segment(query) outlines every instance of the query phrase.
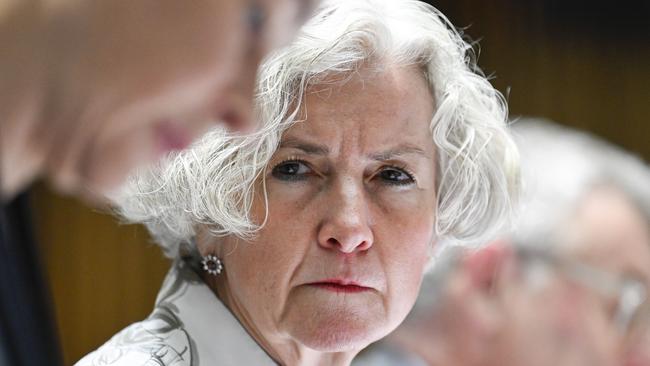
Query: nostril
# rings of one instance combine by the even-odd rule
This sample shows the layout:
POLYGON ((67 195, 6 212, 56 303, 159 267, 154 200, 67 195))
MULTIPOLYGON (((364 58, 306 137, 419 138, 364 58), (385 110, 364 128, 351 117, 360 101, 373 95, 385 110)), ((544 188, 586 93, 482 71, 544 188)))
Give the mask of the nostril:
POLYGON ((329 238, 326 242, 328 248, 335 249, 346 254, 350 254, 356 252, 364 251, 368 250, 371 246, 368 240, 348 240, 340 241, 335 238, 329 238))
POLYGON ((327 244, 332 247, 339 247, 340 245, 340 243, 334 238, 330 238, 327 240, 327 244))
POLYGON ((369 241, 364 241, 358 245, 356 249, 359 251, 364 251, 368 250, 371 246, 371 245, 369 241))
POLYGON ((369 226, 358 223, 351 224, 339 221, 329 220, 318 229, 318 244, 325 249, 337 251, 341 253, 351 253, 363 251, 367 251, 373 244, 373 233, 369 226))

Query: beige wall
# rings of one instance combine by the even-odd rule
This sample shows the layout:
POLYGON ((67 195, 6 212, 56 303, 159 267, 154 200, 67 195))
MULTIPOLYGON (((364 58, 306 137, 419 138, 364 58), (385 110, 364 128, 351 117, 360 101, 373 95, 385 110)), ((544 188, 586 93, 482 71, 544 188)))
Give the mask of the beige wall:
MULTIPOLYGON (((438 2, 441 9, 448 9, 451 19, 461 26, 473 25, 465 32, 475 39, 482 36, 480 64, 488 74, 495 74, 494 84, 509 97, 513 118, 519 115, 545 116, 567 124, 590 130, 650 159, 650 87, 650 51, 648 41, 633 43, 616 38, 604 40, 580 33, 550 31, 547 21, 535 17, 535 13, 520 9, 518 0, 506 1, 450 1, 438 2)), ((132 226, 119 226, 108 216, 94 211, 73 200, 59 197, 39 186, 35 191, 36 214, 43 250, 56 307, 60 331, 67 365, 99 345, 124 326, 146 316, 150 310, 161 280, 168 265, 156 247, 151 246, 143 229, 132 226)))

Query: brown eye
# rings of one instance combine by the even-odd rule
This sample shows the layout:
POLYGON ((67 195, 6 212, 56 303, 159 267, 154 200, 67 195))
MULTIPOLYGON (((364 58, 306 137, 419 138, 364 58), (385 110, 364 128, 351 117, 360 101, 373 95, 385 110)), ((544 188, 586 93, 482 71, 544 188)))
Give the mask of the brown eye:
POLYGON ((249 5, 246 14, 246 21, 247 25, 251 32, 255 35, 260 35, 264 29, 266 21, 266 13, 264 7, 257 1, 252 1, 249 5))
POLYGON ((397 185, 406 185, 414 183, 414 179, 412 175, 408 173, 401 169, 394 167, 388 167, 384 169, 379 173, 379 178, 388 184, 397 185))
POLYGON ((306 179, 308 174, 311 173, 311 170, 304 162, 296 160, 286 161, 275 166, 272 171, 272 176, 280 180, 287 181, 295 181, 302 180, 306 179))

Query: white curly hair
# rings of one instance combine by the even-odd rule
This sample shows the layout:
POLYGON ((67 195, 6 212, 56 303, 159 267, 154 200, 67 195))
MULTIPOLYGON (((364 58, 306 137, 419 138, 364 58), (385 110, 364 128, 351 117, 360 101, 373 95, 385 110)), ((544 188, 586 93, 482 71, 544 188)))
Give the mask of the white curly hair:
POLYGON ((293 124, 304 117, 303 98, 308 87, 334 80, 343 83, 358 69, 391 65, 419 67, 434 97, 435 112, 430 127, 437 150, 437 211, 435 229, 438 246, 445 244, 477 245, 495 235, 510 220, 519 188, 519 156, 507 128, 507 105, 502 95, 494 89, 476 65, 472 47, 437 8, 416 0, 325 0, 291 44, 269 56, 260 68, 257 81, 256 114, 260 124, 259 131, 245 136, 230 134, 220 129, 210 132, 186 151, 170 156, 157 166, 133 175, 115 200, 118 213, 128 221, 145 224, 167 256, 176 258, 183 248, 191 250, 198 225, 207 225, 215 235, 234 235, 246 238, 254 234, 264 223, 252 223, 249 215, 256 183, 276 150, 283 132, 293 124))

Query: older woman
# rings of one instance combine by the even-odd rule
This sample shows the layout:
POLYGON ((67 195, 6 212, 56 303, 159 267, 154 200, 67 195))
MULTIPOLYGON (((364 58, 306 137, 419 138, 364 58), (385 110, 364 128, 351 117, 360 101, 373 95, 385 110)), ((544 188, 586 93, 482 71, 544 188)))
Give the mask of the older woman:
POLYGON ((185 153, 178 154, 157 168, 134 177, 119 201, 120 212, 131 221, 144 223, 169 257, 176 258, 150 317, 123 330, 102 347, 81 360, 78 365, 183 365, 348 364, 362 348, 388 334, 403 320, 413 304, 435 244, 481 242, 508 217, 518 175, 517 154, 505 129, 506 109, 500 94, 478 73, 467 54, 470 49, 444 17, 433 8, 415 0, 326 1, 295 42, 266 61, 259 76, 257 106, 262 130, 249 136, 235 136, 216 130, 185 153))

